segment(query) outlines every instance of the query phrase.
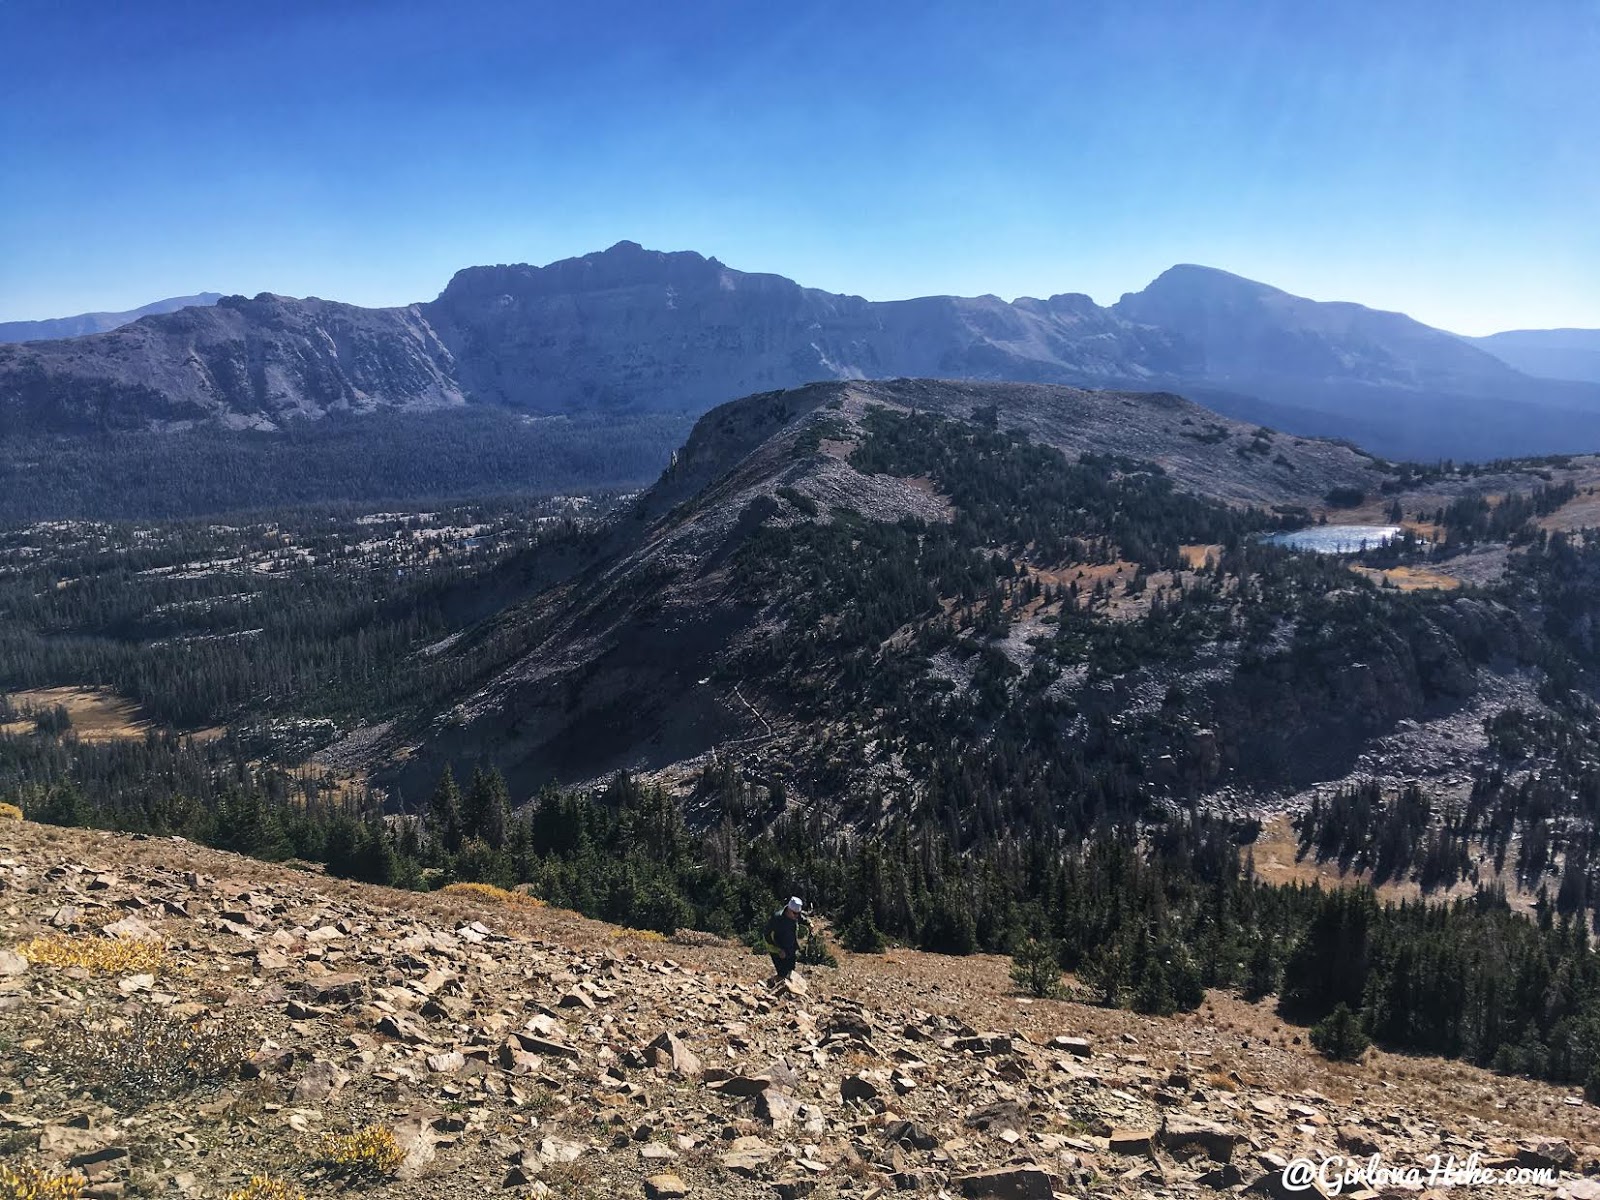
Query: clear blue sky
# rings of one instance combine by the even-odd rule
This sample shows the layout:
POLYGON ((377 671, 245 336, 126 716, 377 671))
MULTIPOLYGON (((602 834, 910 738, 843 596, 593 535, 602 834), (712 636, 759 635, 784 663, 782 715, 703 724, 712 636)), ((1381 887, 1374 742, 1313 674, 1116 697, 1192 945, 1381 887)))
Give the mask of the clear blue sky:
POLYGON ((458 266, 565 258, 630 238, 657 249, 697 249, 733 265, 878 299, 933 293, 1036 295, 1082 290, 1107 303, 1178 261, 1215 265, 1321 299, 1354 299, 1461 331, 1600 323, 1600 5, 1596 0, 1137 0, 877 3, 483 2, 0 0, 0 320, 124 308, 173 293, 274 291, 384 305, 432 298, 458 266))

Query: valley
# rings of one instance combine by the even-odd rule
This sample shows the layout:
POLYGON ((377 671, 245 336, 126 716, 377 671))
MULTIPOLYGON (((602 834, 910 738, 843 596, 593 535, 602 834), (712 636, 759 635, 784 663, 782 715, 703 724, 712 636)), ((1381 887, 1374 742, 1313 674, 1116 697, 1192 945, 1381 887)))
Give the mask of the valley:
POLYGON ((1173 395, 906 380, 823 384, 750 396, 704 416, 653 487, 610 496, 285 510, 247 520, 25 523, 0 532, 1 791, 32 820, 173 836, 413 891, 481 881, 632 928, 744 936, 773 895, 801 888, 854 951, 889 943, 950 954, 1040 952, 1106 1005, 1159 1015, 1194 1010, 1210 988, 1276 996, 1283 1016, 1309 1024, 1347 1003, 1382 1046, 1449 1056, 1580 1086, 1596 1082, 1594 954, 1582 932, 1600 905, 1592 843, 1600 816, 1590 609, 1599 547, 1578 530, 1597 472, 1587 457, 1425 468, 1228 419, 1173 395), (1343 525, 1400 528, 1400 537, 1333 555, 1272 545, 1270 534, 1343 525), (1417 965, 1419 937, 1449 958, 1448 969, 1417 965), (1564 980, 1555 999, 1529 987, 1541 969, 1564 980), (89 723, 116 711, 123 737, 99 737, 89 723), (1385 908, 1380 901, 1420 897, 1452 909, 1385 908))

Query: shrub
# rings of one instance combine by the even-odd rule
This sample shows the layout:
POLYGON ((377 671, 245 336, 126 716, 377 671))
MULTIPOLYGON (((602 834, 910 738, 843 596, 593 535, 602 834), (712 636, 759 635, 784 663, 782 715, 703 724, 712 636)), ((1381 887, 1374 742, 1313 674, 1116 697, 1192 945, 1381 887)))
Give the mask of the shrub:
POLYGON ((805 965, 837 968, 838 962, 821 933, 812 927, 798 949, 797 961, 805 965))
POLYGON ((164 948, 159 941, 121 937, 112 938, 90 935, 50 935, 35 938, 19 946, 17 951, 33 965, 63 968, 79 967, 93 972, 122 974, 143 973, 157 974, 169 968, 170 961, 164 948))
POLYGON ((370 1125, 348 1134, 323 1134, 321 1145, 323 1159, 338 1171, 349 1176, 378 1176, 392 1174, 405 1158, 392 1130, 384 1126, 370 1125))
POLYGON ((0 1163, 0 1200, 80 1200, 87 1181, 79 1174, 56 1175, 31 1166, 9 1167, 0 1163))
POLYGON ((520 908, 536 909, 546 907, 544 901, 525 892, 512 890, 481 882, 460 882, 448 884, 441 890, 441 894, 472 898, 488 902, 520 908))
POLYGON ((12 820, 19 821, 23 820, 23 813, 20 807, 11 803, 0 802, 0 820, 12 820))
POLYGON ((80 1090, 86 1090, 114 1105, 139 1106, 159 1098, 169 1098, 235 1074, 245 1057, 245 1045, 235 1034, 196 1022, 181 1021, 157 1009, 143 1007, 132 1016, 100 1018, 90 1010, 47 1031, 42 1048, 32 1056, 34 1065, 80 1090))
POLYGON ((1348 486, 1340 486, 1330 490, 1324 497, 1325 503, 1332 508, 1353 508, 1362 504, 1366 498, 1365 492, 1359 488, 1348 486))
POLYGON ((1020 942, 1013 956, 1011 978, 1022 989, 1032 996, 1040 998, 1058 998, 1063 995, 1060 965, 1056 949, 1050 942, 1030 937, 1020 942))
POLYGON ((258 1175, 252 1177, 244 1187, 228 1193, 226 1200, 305 1200, 304 1192, 281 1180, 268 1176, 258 1175))
POLYGON ((1326 1057, 1337 1061, 1354 1062, 1359 1060, 1371 1043, 1359 1019, 1344 1002, 1340 1002, 1327 1017, 1312 1027, 1310 1034, 1311 1044, 1326 1057))

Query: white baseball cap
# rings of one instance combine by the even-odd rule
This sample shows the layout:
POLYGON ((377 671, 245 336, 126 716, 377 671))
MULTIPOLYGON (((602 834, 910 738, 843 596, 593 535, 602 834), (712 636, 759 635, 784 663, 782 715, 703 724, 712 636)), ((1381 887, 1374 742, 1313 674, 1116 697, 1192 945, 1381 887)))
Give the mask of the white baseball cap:
POLYGON ((797 913, 803 911, 803 901, 798 897, 792 897, 787 901, 786 909, 797 913))

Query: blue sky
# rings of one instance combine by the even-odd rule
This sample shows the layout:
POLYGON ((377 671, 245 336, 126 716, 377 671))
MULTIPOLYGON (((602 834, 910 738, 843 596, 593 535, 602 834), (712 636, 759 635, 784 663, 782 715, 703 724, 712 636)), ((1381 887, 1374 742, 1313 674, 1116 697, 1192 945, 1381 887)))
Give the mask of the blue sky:
POLYGON ((1109 1, 1038 3, 607 3, 478 2, 0 0, 0 321, 124 307, 199 290, 312 294, 373 305, 431 299, 459 266, 566 258, 630 238, 657 249, 697 249, 735 266, 880 299, 932 293, 1034 295, 1083 290, 1105 304, 1179 261, 1214 265, 1320 299, 1354 299, 1461 331, 1600 323, 1600 7, 1598 0, 1109 1))

